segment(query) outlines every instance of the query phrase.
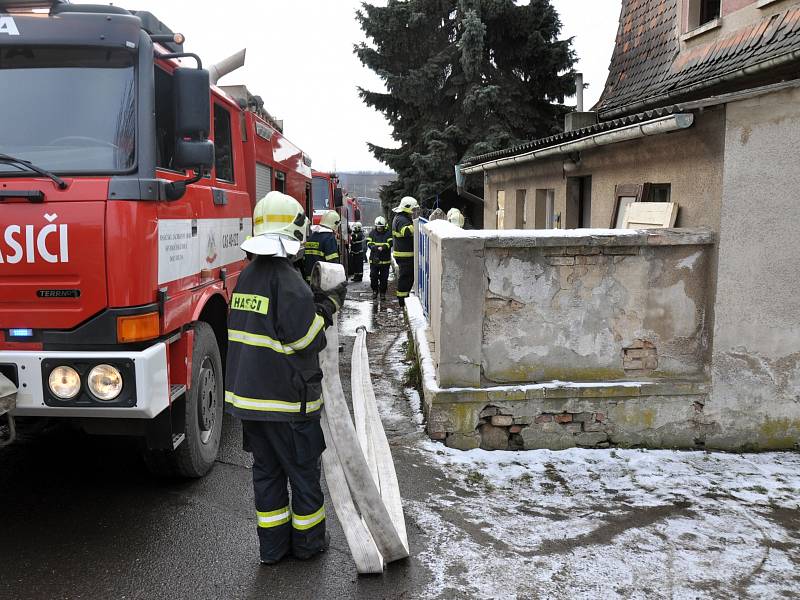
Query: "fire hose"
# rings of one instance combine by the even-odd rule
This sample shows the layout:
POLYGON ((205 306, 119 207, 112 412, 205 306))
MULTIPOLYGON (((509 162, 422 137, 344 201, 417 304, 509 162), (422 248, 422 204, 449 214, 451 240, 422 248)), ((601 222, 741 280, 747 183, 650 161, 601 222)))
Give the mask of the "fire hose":
POLYGON ((17 387, 4 375, 0 374, 0 419, 5 417, 7 421, 7 433, 4 435, 0 435, 0 447, 6 446, 14 442, 16 431, 14 418, 11 412, 16 407, 16 401, 17 387))
MULTIPOLYGON (((341 523, 359 574, 382 573, 384 564, 408 557, 409 550, 398 484, 388 443, 378 413, 370 378, 366 349, 366 330, 359 329, 353 352, 353 400, 356 427, 351 418, 341 382, 338 361, 338 329, 336 322, 326 330, 327 347, 319 356, 323 375, 323 395, 325 403, 321 420, 327 447, 322 459, 331 500, 341 523)), ((343 266, 319 262, 312 276, 312 283, 324 290, 330 290, 346 280, 343 266)))

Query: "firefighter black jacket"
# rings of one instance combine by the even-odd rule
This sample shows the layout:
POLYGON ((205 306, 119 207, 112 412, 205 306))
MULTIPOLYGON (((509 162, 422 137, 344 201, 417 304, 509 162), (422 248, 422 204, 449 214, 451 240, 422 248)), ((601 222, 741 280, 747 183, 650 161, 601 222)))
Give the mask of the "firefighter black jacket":
POLYGON ((330 230, 326 228, 320 228, 312 233, 305 245, 304 272, 306 278, 310 278, 313 269, 317 262, 338 262, 339 258, 338 243, 335 234, 330 230))
POLYGON ((367 244, 370 251, 369 260, 370 264, 390 264, 392 240, 391 234, 387 229, 380 233, 375 227, 367 238, 367 244))
POLYGON ((393 247, 393 254, 396 259, 414 258, 414 226, 411 217, 405 213, 400 213, 394 218, 392 227, 393 247))
POLYGON ((313 293, 300 274, 286 258, 258 257, 246 267, 239 277, 230 305, 225 386, 226 411, 245 420, 292 421, 319 418, 322 406, 321 373, 318 354, 326 345, 324 318, 318 315, 313 293))

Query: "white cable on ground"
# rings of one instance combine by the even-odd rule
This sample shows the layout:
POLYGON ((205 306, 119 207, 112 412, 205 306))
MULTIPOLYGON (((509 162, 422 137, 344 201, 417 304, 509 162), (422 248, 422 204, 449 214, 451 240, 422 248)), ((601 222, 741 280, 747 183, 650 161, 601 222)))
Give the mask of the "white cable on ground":
MULTIPOLYGON (((409 556, 404 526, 402 538, 382 498, 372 472, 361 449, 345 398, 339 374, 338 361, 338 332, 335 324, 326 331, 327 347, 320 355, 320 362, 323 373, 323 394, 325 402, 323 417, 323 423, 327 449, 323 455, 326 478, 330 489, 337 489, 336 494, 332 493, 331 497, 346 534, 359 573, 375 573, 377 561, 369 551, 369 545, 364 542, 366 538, 359 529, 363 527, 360 519, 355 519, 350 508, 354 501, 379 552, 385 562, 391 562, 409 556), (342 500, 344 488, 348 486, 352 501, 342 500), (324 456, 329 452, 334 453, 336 458, 324 456), (342 468, 337 470, 336 463, 342 468)), ((343 266, 330 263, 318 263, 312 275, 312 282, 324 290, 330 290, 346 280, 343 266)))

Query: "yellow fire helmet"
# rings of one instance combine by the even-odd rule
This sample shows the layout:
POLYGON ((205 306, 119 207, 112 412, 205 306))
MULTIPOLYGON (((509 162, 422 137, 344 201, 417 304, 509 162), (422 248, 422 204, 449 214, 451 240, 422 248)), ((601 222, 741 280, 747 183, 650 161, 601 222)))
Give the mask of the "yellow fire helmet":
POLYGON ((458 208, 451 208, 447 214, 447 220, 458 227, 463 228, 465 222, 465 218, 461 212, 458 208))
POLYGON ((270 192, 256 204, 253 216, 253 236, 239 246, 246 252, 258 255, 271 256, 292 256, 297 255, 306 239, 309 223, 303 208, 295 199, 288 195, 275 191, 270 192))
POLYGON ((409 214, 415 209, 419 208, 419 202, 414 198, 409 196, 405 196, 401 201, 399 205, 392 210, 396 213, 404 212, 409 214))
POLYGON ((338 230, 341 220, 340 215, 336 211, 330 210, 325 212, 322 216, 320 220, 320 226, 325 227, 335 232, 338 230))

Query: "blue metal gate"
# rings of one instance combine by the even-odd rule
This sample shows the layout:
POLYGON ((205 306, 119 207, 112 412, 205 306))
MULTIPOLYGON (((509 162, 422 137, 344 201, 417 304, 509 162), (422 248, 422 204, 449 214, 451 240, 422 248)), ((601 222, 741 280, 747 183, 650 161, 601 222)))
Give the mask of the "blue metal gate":
POLYGON ((418 253, 417 260, 418 270, 417 277, 418 295, 424 311, 425 316, 429 319, 430 292, 430 243, 428 234, 423 229, 423 225, 429 222, 425 218, 418 218, 418 225, 415 229, 417 238, 417 245, 418 253))

